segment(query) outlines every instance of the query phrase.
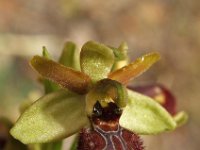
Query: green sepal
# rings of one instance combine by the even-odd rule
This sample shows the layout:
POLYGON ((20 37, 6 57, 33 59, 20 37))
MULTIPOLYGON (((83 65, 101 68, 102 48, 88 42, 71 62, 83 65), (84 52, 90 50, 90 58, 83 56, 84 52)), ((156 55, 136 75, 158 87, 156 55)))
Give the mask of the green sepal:
POLYGON ((174 120, 176 121, 178 127, 179 127, 186 123, 188 119, 188 114, 186 112, 182 111, 178 113, 174 116, 174 120))
POLYGON ((109 72, 110 72, 114 62, 114 57, 113 50, 105 45, 101 44, 91 41, 90 41, 86 43, 82 47, 80 55, 80 60, 81 70, 85 73, 90 76, 93 81, 94 82, 106 78, 109 72))
POLYGON ((80 55, 75 43, 71 42, 66 42, 63 49, 61 56, 59 60, 59 64, 60 63, 66 66, 67 67, 68 67, 72 68, 76 70, 80 70, 80 57, 79 57, 80 55))
POLYGON ((50 142, 64 138, 69 136, 77 132, 88 123, 88 119, 85 113, 85 100, 84 102, 85 97, 68 91, 63 90, 59 90, 59 91, 45 95, 38 100, 23 113, 19 119, 10 132, 15 138, 26 144, 31 143, 43 143, 50 142))
POLYGON ((140 94, 129 90, 128 92, 129 98, 128 104, 127 105, 123 111, 123 112, 118 123, 124 128, 134 132, 138 134, 144 134, 146 135, 151 134, 155 134, 160 133, 166 131, 172 130, 176 128, 176 123, 171 115, 160 105, 152 99, 149 97, 140 94))

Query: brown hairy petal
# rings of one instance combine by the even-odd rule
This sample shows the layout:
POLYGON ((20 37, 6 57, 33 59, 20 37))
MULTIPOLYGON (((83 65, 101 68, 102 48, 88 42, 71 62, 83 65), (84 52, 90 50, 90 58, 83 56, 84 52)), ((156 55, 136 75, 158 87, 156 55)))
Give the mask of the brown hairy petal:
POLYGON ((109 79, 115 80, 123 84, 127 84, 130 80, 135 78, 144 72, 148 69, 156 62, 160 59, 160 57, 158 53, 152 53, 145 55, 135 60, 135 61, 128 65, 122 68, 110 73, 108 76, 109 79))
POLYGON ((83 73, 64 66, 49 59, 44 58, 39 56, 34 56, 30 62, 34 69, 40 74, 44 77, 59 84, 65 88, 80 94, 85 94, 88 90, 91 81, 90 79, 87 75, 83 73))

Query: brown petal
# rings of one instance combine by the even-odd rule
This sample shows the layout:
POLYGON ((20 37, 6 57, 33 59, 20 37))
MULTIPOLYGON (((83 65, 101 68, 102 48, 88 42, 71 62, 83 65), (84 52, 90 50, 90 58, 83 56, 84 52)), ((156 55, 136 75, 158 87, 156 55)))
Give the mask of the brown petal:
POLYGON ((68 89, 78 93, 81 94, 85 94, 87 91, 89 87, 91 81, 89 77, 85 74, 81 72, 73 70, 73 69, 66 67, 49 59, 44 58, 39 56, 34 56, 30 62, 34 69, 40 74, 44 77, 59 84, 65 88, 69 88, 68 89))
POLYGON ((158 61, 160 57, 158 53, 151 53, 146 55, 145 55, 137 59, 132 63, 122 68, 110 73, 108 76, 109 79, 115 80, 123 84, 127 84, 130 80, 135 78, 144 72, 151 67, 154 63, 158 61))

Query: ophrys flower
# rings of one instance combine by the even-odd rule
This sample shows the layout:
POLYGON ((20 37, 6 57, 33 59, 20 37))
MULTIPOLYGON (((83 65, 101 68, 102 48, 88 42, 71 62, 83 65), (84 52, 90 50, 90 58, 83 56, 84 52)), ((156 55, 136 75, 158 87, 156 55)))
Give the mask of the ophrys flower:
MULTIPOLYGON (((161 57, 156 53, 151 53, 143 56, 137 59, 128 65, 119 65, 126 64, 127 57, 126 52, 126 47, 123 43, 118 49, 91 41, 83 45, 80 54, 80 60, 73 52, 66 57, 62 56, 59 63, 55 62, 51 59, 39 56, 34 56, 30 63, 34 69, 45 78, 58 84, 65 88, 43 96, 29 107, 21 116, 11 131, 12 135, 24 143, 42 143, 49 142, 67 137, 82 130, 80 137, 79 147, 84 148, 97 149, 103 148, 120 147, 124 149, 131 148, 141 150, 142 146, 138 136, 135 134, 155 134, 175 129, 178 126, 176 120, 158 103, 151 98, 130 90, 126 88, 127 83, 145 71, 161 57), (86 139, 92 135, 104 137, 103 144, 98 144, 91 140, 86 139), (117 131, 112 136, 110 131, 117 131), (133 142, 132 138, 139 139, 133 142), (106 135, 101 136, 102 132, 106 135), (87 143, 83 144, 84 139, 87 143), (135 143, 139 145, 134 147, 135 143)), ((68 43, 67 46, 73 45, 73 43, 68 43)))

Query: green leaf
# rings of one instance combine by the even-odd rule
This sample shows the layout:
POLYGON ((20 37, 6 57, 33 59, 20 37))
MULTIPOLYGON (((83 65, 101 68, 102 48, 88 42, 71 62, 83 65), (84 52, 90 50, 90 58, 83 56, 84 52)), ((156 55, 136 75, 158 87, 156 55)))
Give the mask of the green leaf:
POLYGON ((117 81, 123 84, 126 84, 131 80, 135 78, 147 70, 156 62, 160 59, 160 55, 157 53, 151 53, 146 55, 145 55, 137 59, 129 65, 125 66, 122 68, 110 73, 108 77, 109 78, 117 81))
POLYGON ((90 79, 87 75, 79 71, 74 70, 70 68, 55 62, 49 59, 44 58, 39 56, 34 56, 30 62, 34 69, 44 77, 63 86, 64 87, 69 89, 80 94, 85 94, 87 91, 90 85, 91 80, 90 79))
POLYGON ((85 111, 85 97, 77 94, 62 90, 46 95, 38 100, 23 113, 15 125, 10 131, 13 136, 24 143, 41 143, 54 141, 63 138, 67 137, 79 131, 83 127, 87 124, 88 120, 85 111))
POLYGON ((106 46, 102 44, 97 43, 92 41, 90 41, 83 45, 80 56, 80 60, 81 70, 85 73, 90 76, 93 81, 95 82, 104 78, 106 78, 112 67, 114 62, 114 57, 113 50, 106 46))
POLYGON ((176 125, 176 123, 171 115, 160 105, 152 99, 148 97, 135 92, 129 90, 128 92, 129 96, 129 101, 123 112, 119 122, 121 126, 125 128, 138 134, 155 134, 175 129, 176 125))
POLYGON ((59 64, 60 63, 66 66, 67 67, 68 67, 72 68, 76 70, 80 70, 80 59, 79 61, 80 57, 78 56, 80 56, 79 52, 76 46, 73 42, 66 42, 66 43, 63 49, 61 56, 59 60, 59 64))

